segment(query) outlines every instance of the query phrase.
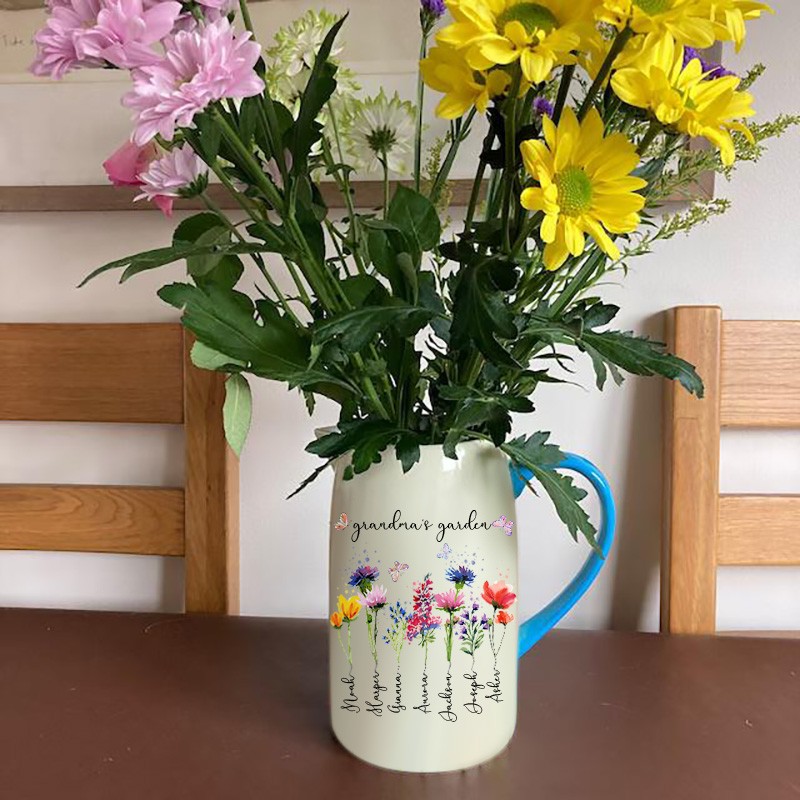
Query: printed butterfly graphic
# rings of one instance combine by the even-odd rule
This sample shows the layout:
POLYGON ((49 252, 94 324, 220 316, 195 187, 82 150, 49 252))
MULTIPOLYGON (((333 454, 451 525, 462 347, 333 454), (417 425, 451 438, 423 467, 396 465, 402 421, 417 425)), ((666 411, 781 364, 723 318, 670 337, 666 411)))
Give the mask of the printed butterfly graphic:
POLYGON ((445 543, 441 552, 437 554, 437 558, 444 559, 449 558, 452 552, 452 549, 449 544, 445 543))
POLYGON ((393 582, 397 582, 399 579, 402 573, 409 569, 409 565, 406 563, 401 564, 399 561, 395 561, 393 566, 389 568, 389 572, 391 576, 393 582))
POLYGON ((348 525, 348 519, 347 514, 343 513, 339 516, 339 520, 334 526, 336 530, 344 530, 348 525))
POLYGON ((502 528, 507 536, 511 536, 513 533, 512 529, 514 522, 507 520, 506 516, 502 515, 496 520, 492 523, 492 527, 502 528))

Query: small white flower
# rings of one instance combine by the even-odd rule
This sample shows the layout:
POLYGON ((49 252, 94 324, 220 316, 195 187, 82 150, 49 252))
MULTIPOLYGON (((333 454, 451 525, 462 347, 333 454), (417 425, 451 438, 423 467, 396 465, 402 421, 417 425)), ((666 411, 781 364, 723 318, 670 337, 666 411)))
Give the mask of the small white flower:
POLYGON ((416 112, 414 104, 401 100, 396 92, 390 99, 382 90, 376 97, 354 103, 350 116, 351 153, 356 160, 357 167, 363 171, 370 172, 383 169, 383 163, 387 165, 390 172, 398 174, 406 174, 409 170, 408 158, 412 154, 415 134, 416 112))
MULTIPOLYGON (((279 30, 275 37, 275 44, 267 52, 267 56, 273 63, 280 66, 282 74, 291 77, 298 75, 301 71, 313 68, 317 54, 328 32, 339 18, 325 11, 318 12, 311 10, 288 26, 279 30)), ((335 61, 343 47, 335 42, 329 59, 335 61)))

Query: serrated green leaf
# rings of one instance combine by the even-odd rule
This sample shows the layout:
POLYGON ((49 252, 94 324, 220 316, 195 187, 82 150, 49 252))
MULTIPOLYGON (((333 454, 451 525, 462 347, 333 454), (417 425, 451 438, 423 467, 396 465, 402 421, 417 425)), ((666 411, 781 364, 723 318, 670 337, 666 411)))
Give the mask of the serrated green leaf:
POLYGON ((401 336, 412 336, 431 320, 433 313, 426 309, 414 306, 396 305, 398 306, 371 306, 353 309, 315 326, 312 335, 316 344, 323 344, 336 337, 343 348, 350 352, 357 352, 363 349, 377 336, 392 328, 401 336))
POLYGON ((232 365, 239 367, 245 367, 244 362, 221 353, 209 347, 202 342, 196 341, 193 346, 191 352, 191 360, 193 365, 201 369, 212 371, 222 370, 224 367, 232 365))

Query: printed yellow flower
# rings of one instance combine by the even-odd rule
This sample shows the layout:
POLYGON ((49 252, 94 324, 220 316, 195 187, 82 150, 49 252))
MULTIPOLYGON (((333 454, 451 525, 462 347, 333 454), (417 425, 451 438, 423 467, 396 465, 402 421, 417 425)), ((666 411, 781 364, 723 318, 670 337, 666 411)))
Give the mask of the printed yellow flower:
POLYGON ((557 270, 570 255, 579 256, 586 247, 585 234, 590 235, 610 258, 619 258, 620 252, 608 234, 625 234, 635 230, 640 222, 639 214, 644 204, 644 197, 636 192, 646 185, 645 181, 630 174, 639 164, 639 157, 633 144, 621 132, 605 137, 603 122, 598 112, 592 109, 583 121, 579 122, 574 112, 569 108, 564 111, 557 128, 547 117, 543 119, 545 141, 526 141, 520 146, 527 171, 540 185, 523 190, 520 202, 527 210, 544 213, 540 236, 546 244, 543 256, 546 269, 557 270))
POLYGON ((746 21, 759 18, 762 13, 775 13, 769 5, 748 0, 707 0, 712 8, 711 17, 715 24, 716 38, 723 41, 734 41, 738 53, 744 43, 746 36, 746 21))
POLYGON ((420 66, 423 79, 428 86, 444 95, 436 110, 438 116, 447 119, 456 119, 462 116, 474 106, 482 114, 486 112, 489 102, 500 96, 506 94, 511 84, 511 78, 505 70, 497 69, 486 72, 477 72, 469 66, 464 52, 451 47, 441 45, 432 48, 427 58, 422 61, 420 66))
POLYGON ((594 11, 600 0, 541 0, 535 3, 524 0, 447 0, 447 5, 455 21, 437 34, 437 41, 441 44, 465 51, 468 63, 474 70, 485 71, 497 65, 504 66, 519 62, 525 79, 533 84, 546 80, 555 66, 575 62, 573 51, 580 50, 585 40, 595 35, 594 11))
POLYGON ((340 595, 338 599, 338 606, 339 612, 343 617, 345 621, 351 621, 357 617, 361 609, 361 604, 356 596, 345 598, 344 595, 340 595))
POLYGON ((338 612, 334 612, 330 617, 330 622, 331 626, 337 629, 341 628, 344 620, 344 618, 342 614, 338 612))
POLYGON ((711 79, 704 75, 700 60, 694 58, 684 67, 684 49, 669 37, 663 37, 644 51, 632 66, 617 70, 612 79, 612 86, 616 94, 626 103, 649 111, 663 124, 692 137, 704 137, 719 149, 724 165, 731 165, 735 159, 735 148, 730 131, 738 131, 751 138, 749 130, 741 120, 754 115, 750 93, 737 91, 741 79, 732 75, 711 79))
POLYGON ((617 27, 620 31, 628 24, 636 34, 669 34, 683 44, 701 48, 711 46, 715 39, 715 25, 713 19, 712 0, 605 0, 596 12, 597 20, 617 27))

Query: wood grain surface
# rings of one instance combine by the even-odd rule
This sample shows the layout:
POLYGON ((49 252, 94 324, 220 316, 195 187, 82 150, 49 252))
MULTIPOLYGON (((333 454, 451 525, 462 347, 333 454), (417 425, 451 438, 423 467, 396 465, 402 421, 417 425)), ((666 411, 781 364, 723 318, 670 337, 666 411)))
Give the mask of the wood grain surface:
POLYGON ((0 550, 15 550, 69 551, 172 556, 183 555, 184 492, 180 489, 117 487, 18 485, 0 485, 0 550))
POLYGON ((181 423, 183 419, 182 370, 183 349, 181 327, 177 324, 0 324, 0 420, 126 423, 181 423))

